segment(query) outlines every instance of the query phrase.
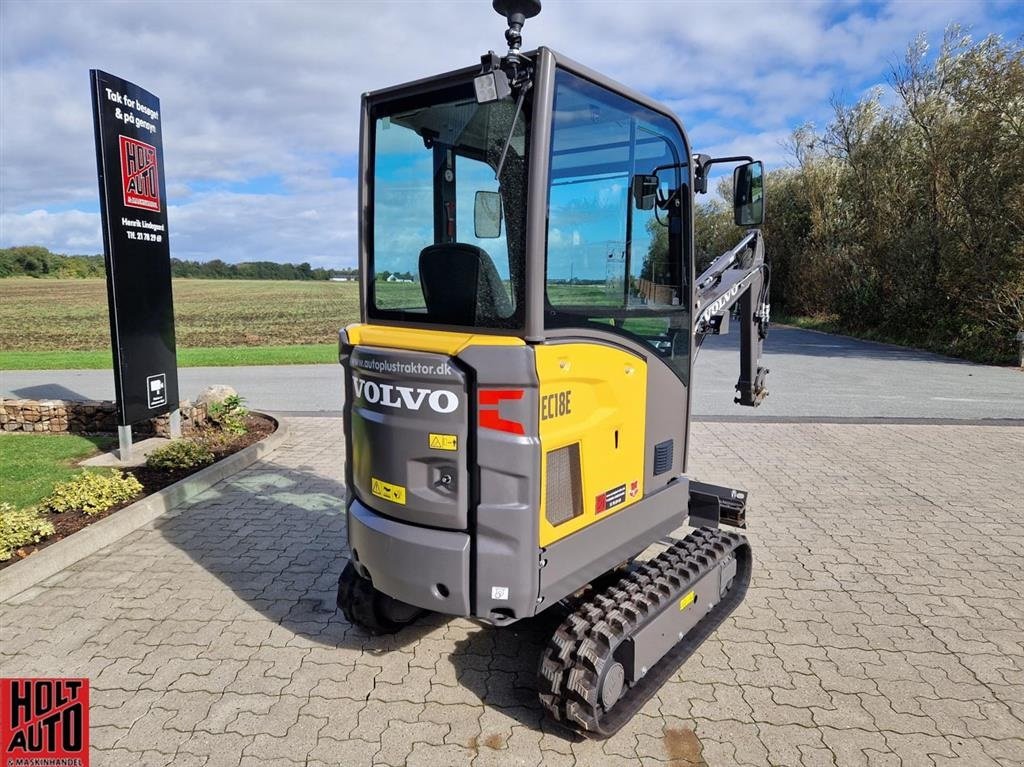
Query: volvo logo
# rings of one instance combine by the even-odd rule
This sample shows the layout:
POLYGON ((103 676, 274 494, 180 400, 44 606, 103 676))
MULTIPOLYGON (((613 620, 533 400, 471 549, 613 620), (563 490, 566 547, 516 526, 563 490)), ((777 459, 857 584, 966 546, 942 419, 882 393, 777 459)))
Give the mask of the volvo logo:
POLYGON ((456 411, 459 405, 459 397, 454 393, 444 389, 436 390, 380 383, 366 380, 353 374, 352 378, 356 396, 364 399, 367 403, 387 407, 419 411, 425 403, 432 410, 441 414, 447 414, 456 411))
POLYGON ((711 317, 721 311, 738 292, 740 285, 737 283, 731 287, 728 291, 707 307, 700 315, 699 322, 705 322, 709 321, 711 317))

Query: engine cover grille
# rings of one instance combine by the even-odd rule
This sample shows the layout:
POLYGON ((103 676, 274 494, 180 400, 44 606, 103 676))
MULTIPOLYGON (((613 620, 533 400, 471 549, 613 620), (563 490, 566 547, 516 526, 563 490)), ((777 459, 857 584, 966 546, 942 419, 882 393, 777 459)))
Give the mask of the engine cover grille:
POLYGON ((546 453, 546 504, 545 511, 547 519, 552 525, 558 525, 582 514, 582 504, 580 454, 579 443, 569 445, 546 453))

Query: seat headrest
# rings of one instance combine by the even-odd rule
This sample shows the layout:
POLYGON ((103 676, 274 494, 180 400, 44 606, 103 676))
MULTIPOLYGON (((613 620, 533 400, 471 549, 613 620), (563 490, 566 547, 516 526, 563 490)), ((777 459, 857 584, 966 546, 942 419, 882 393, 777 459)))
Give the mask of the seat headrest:
POLYGON ((509 318, 513 313, 513 305, 490 256, 482 248, 464 243, 440 243, 428 246, 421 251, 419 259, 420 282, 428 312, 432 320, 446 324, 494 326, 500 320, 509 318))

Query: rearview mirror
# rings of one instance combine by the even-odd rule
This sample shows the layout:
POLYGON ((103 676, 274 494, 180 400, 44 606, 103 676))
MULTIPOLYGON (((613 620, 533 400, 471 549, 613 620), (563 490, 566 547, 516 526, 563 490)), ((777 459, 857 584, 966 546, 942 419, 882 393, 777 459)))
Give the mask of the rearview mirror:
POLYGON ((499 192, 481 191, 475 192, 474 209, 474 233, 477 239, 491 239, 501 237, 502 213, 501 198, 499 192))
POLYGON ((759 161, 754 161, 739 166, 734 169, 733 180, 733 195, 734 219, 736 224, 742 226, 759 226, 763 224, 764 208, 763 163, 759 161))
POLYGON ((638 210, 650 210, 654 209, 657 199, 657 195, 659 187, 659 180, 657 175, 646 175, 638 174, 633 177, 632 182, 632 194, 634 203, 634 207, 638 210))

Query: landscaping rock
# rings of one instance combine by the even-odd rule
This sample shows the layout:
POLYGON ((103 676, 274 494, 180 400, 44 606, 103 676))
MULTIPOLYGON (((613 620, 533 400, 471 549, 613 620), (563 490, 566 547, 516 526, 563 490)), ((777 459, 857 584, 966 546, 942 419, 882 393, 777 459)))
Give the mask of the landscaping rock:
POLYGON ((229 396, 237 396, 237 392, 233 387, 226 385, 212 385, 203 390, 196 399, 196 404, 207 405, 222 402, 229 396))

